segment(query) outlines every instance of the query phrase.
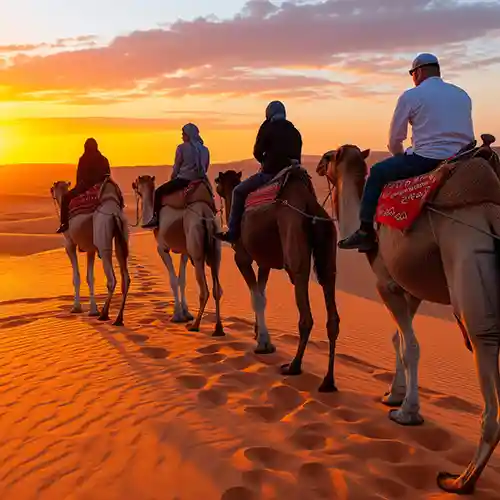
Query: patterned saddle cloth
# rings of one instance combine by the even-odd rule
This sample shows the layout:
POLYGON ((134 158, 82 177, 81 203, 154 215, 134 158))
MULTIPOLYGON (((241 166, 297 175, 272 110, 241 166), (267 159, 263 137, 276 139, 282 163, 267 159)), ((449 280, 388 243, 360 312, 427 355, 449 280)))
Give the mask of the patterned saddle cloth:
POLYGON ((215 200, 212 188, 208 180, 196 180, 189 183, 187 187, 174 193, 163 196, 161 202, 162 207, 164 206, 168 206, 173 208, 182 209, 196 202, 203 202, 209 205, 215 214, 216 212, 215 200))
POLYGON ((100 204, 100 194, 103 183, 98 183, 83 193, 77 196, 70 201, 69 208, 69 217, 72 218, 77 215, 93 213, 100 204))

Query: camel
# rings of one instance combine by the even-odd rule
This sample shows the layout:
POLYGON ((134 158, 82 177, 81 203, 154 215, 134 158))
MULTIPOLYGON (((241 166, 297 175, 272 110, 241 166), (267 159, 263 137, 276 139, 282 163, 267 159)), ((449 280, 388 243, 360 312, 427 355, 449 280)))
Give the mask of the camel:
MULTIPOLYGON (((334 376, 334 360, 340 320, 335 301, 336 253, 336 230, 332 220, 318 202, 308 172, 299 166, 292 166, 281 173, 266 186, 250 194, 242 221, 240 240, 233 245, 235 252, 235 262, 249 289, 256 319, 257 343, 255 354, 267 354, 275 352, 265 320, 266 297, 265 291, 270 269, 285 269, 295 289, 295 298, 300 317, 298 325, 300 336, 297 352, 292 362, 281 367, 281 373, 285 375, 300 375, 302 371, 302 361, 313 324, 309 300, 309 283, 312 255, 317 278, 323 290, 327 312, 327 330, 329 342, 329 357, 327 373, 319 389, 322 393, 336 391, 334 376), (255 261, 259 267, 257 279, 251 264, 255 261)), ((220 173, 215 180, 217 192, 225 202, 227 220, 231 207, 233 190, 241 181, 242 173, 229 170, 220 173)))
MULTIPOLYGON (((94 317, 98 316, 100 321, 109 321, 109 308, 116 285, 116 277, 114 272, 112 260, 113 240, 115 241, 115 254, 120 268, 122 300, 114 326, 123 326, 124 310, 131 280, 129 275, 127 262, 129 253, 128 241, 129 237, 127 221, 122 209, 122 197, 119 187, 108 177, 98 191, 95 206, 72 210, 68 231, 63 234, 65 250, 71 262, 73 271, 74 301, 71 313, 81 313, 82 309, 80 301, 80 277, 77 253, 77 249, 87 254, 87 280, 90 298, 90 307, 89 316, 94 317), (94 286, 94 267, 96 252, 101 258, 107 281, 107 297, 100 314, 96 305, 94 286)), ((51 188, 51 195, 60 209, 62 196, 69 191, 71 183, 64 181, 56 181, 51 188)))
MULTIPOLYGON (((473 492, 478 479, 500 439, 499 403, 500 393, 499 353, 500 345, 500 297, 498 284, 500 276, 496 243, 500 232, 500 171, 498 157, 489 146, 495 141, 492 136, 483 135, 483 145, 472 152, 451 162, 446 162, 428 176, 417 177, 417 182, 435 179, 437 187, 425 204, 420 203, 420 213, 409 228, 398 230, 384 222, 377 229, 378 249, 366 255, 377 278, 377 290, 399 328, 392 340, 396 351, 396 369, 393 381, 382 401, 387 405, 401 408, 389 412, 390 419, 401 425, 419 425, 424 422, 419 412, 418 375, 419 345, 412 326, 413 318, 422 300, 451 305, 465 337, 467 346, 473 351, 481 392, 484 400, 481 439, 475 456, 462 474, 438 473, 437 483, 442 490, 458 494, 467 494, 473 492)), ((359 227, 359 207, 367 170, 366 159, 369 155, 369 150, 362 151, 355 145, 345 145, 337 149, 325 153, 318 164, 317 173, 328 178, 334 186, 336 214, 342 239, 359 227)), ((394 212, 381 210, 378 214, 394 216, 394 212)), ((413 181, 403 181, 404 186, 412 185, 418 187, 413 181)), ((391 182, 386 188, 380 200, 390 187, 399 185, 391 182)))
MULTIPOLYGON (((201 320, 210 295, 205 274, 205 263, 210 267, 213 281, 213 292, 216 308, 216 325, 212 336, 220 337, 225 335, 221 319, 220 304, 222 293, 219 277, 221 258, 221 243, 213 236, 217 230, 215 215, 215 206, 210 186, 204 181, 194 181, 184 190, 165 196, 162 201, 162 208, 159 215, 159 227, 153 231, 157 244, 157 250, 169 273, 170 284, 174 298, 174 314, 171 321, 180 323, 194 321, 186 326, 191 331, 199 331, 201 320), (190 314, 185 296, 186 266, 188 257, 193 264, 199 289, 199 309, 196 319, 190 314), (179 272, 177 276, 170 252, 181 254, 179 272), (181 296, 179 300, 179 288, 181 296)), ((132 186, 142 204, 142 222, 150 221, 153 211, 153 204, 155 188, 155 176, 144 175, 138 177, 132 186)))

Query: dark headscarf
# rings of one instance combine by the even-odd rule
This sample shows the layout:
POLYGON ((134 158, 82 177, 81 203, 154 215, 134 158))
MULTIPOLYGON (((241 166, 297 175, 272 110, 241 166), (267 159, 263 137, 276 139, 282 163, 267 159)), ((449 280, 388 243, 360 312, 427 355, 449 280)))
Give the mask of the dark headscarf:
POLYGON ((273 101, 268 104, 266 111, 266 119, 272 122, 278 120, 286 120, 286 110, 284 104, 280 101, 273 101))

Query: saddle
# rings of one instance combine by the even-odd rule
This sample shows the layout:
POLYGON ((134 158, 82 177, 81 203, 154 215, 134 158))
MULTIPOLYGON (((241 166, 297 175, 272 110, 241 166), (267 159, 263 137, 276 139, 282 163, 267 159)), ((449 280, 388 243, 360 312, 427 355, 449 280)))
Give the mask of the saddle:
POLYGON ((433 207, 441 209, 453 209, 487 203, 500 204, 500 161, 497 153, 490 146, 495 140, 494 136, 487 134, 482 135, 483 144, 478 148, 475 141, 452 157, 442 162, 432 171, 426 174, 399 181, 388 183, 384 188, 378 203, 375 220, 378 224, 382 224, 405 232, 410 230, 426 205, 432 202, 433 207))
POLYGON ((101 203, 102 203, 113 196, 105 193, 106 184, 110 184, 114 186, 118 194, 120 209, 124 209, 124 200, 123 195, 117 183, 108 177, 102 182, 96 184, 83 193, 72 199, 69 204, 69 219, 70 219, 78 215, 93 213, 101 203))
POLYGON ((277 201, 281 193, 291 178, 301 177, 312 188, 311 178, 307 170, 297 163, 295 163, 282 170, 265 185, 250 193, 247 197, 245 203, 245 212, 253 209, 271 205, 277 201))
POLYGON ((167 206, 178 209, 185 209, 190 205, 197 202, 204 202, 211 208, 214 214, 216 214, 215 198, 209 180, 199 180, 191 181, 186 188, 164 196, 161 198, 161 207, 167 206))

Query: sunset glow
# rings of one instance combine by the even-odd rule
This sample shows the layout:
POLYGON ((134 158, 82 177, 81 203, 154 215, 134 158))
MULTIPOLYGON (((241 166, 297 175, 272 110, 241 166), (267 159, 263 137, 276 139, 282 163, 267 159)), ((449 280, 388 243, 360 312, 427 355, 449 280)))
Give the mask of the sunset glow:
POLYGON ((500 6, 498 2, 453 0, 439 3, 422 0, 381 1, 353 0, 349 3, 334 0, 293 3, 229 0, 185 2, 184 7, 157 0, 116 2, 76 1, 70 7, 68 2, 23 0, 5 7, 0 23, 0 163, 31 162, 76 162, 86 136, 94 136, 113 165, 171 164, 182 125, 191 120, 198 124, 215 162, 251 157, 253 141, 268 101, 279 98, 287 105, 288 115, 303 134, 305 153, 319 153, 342 142, 358 143, 364 147, 385 150, 389 121, 398 95, 412 84, 406 70, 417 52, 432 51, 441 59, 444 78, 465 88, 473 98, 476 135, 487 132, 499 135, 498 114, 492 107, 500 73, 500 6), (29 10, 30 24, 22 17, 29 10))

